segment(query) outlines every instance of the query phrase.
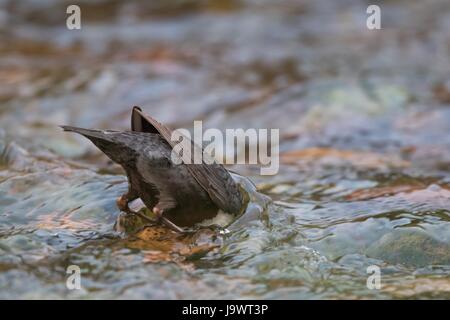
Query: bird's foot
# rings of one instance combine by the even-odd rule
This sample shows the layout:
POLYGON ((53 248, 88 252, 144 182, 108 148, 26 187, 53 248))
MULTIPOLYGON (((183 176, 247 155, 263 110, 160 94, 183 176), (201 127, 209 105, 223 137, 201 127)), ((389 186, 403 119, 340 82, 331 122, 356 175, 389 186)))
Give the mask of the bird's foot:
POLYGON ((120 211, 127 212, 129 212, 128 204, 129 200, 127 196, 125 194, 121 196, 116 200, 116 203, 120 211))
POLYGON ((165 211, 157 206, 155 206, 152 211, 153 211, 153 212, 156 216, 157 221, 161 221, 162 216, 164 212, 165 211))

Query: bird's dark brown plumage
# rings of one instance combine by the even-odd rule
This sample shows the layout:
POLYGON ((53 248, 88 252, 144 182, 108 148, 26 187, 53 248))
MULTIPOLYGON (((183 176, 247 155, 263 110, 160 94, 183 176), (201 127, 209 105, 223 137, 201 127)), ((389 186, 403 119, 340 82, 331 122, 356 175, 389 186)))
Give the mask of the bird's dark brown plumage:
POLYGON ((239 191, 239 187, 225 168, 218 164, 174 164, 171 160, 172 143, 170 139, 172 131, 144 113, 139 108, 135 107, 132 114, 132 131, 93 130, 67 126, 63 126, 64 131, 71 131, 81 134, 90 140, 113 161, 121 165, 126 172, 129 184, 129 191, 122 197, 126 202, 140 197, 145 205, 150 209, 163 212, 163 216, 179 226, 191 226, 206 219, 213 218, 219 209, 232 214, 238 214, 242 206, 242 196, 239 191))

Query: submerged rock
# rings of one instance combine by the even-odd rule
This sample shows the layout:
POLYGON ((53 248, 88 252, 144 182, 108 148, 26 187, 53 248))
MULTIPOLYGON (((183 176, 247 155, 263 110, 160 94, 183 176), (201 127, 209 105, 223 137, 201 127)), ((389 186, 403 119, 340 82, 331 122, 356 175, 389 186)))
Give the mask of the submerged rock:
POLYGON ((368 256, 383 260, 393 264, 401 264, 418 267, 430 265, 443 265, 450 264, 450 244, 438 240, 430 236, 425 232, 417 230, 397 230, 385 235, 367 249, 368 256))

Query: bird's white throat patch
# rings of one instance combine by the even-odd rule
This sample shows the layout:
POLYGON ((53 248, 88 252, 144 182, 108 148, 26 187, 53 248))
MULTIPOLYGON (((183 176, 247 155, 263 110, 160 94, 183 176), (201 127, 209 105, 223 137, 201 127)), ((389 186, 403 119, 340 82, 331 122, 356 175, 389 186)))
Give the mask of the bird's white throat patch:
POLYGON ((235 217, 231 214, 221 211, 223 210, 218 210, 218 211, 217 215, 213 218, 209 219, 207 219, 197 224, 197 225, 202 226, 209 226, 216 225, 220 227, 225 227, 231 224, 233 221, 235 217))

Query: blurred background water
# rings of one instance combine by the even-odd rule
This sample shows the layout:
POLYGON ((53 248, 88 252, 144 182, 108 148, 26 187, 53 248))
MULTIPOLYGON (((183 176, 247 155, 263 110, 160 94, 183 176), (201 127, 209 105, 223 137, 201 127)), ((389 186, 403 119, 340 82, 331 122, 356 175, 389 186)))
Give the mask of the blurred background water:
POLYGON ((1 0, 0 11, 0 298, 229 298, 287 299, 450 298, 450 2, 445 0, 397 1, 376 1, 381 8, 381 30, 366 29, 368 1, 239 0, 77 1, 81 9, 82 30, 67 30, 66 23, 68 1, 1 0), (218 244, 208 237, 181 241, 169 238, 157 243, 144 236, 121 238, 112 228, 119 213, 114 200, 126 190, 126 179, 121 170, 84 139, 60 132, 59 124, 108 129, 129 129, 130 106, 141 105, 145 112, 173 128, 193 126, 193 120, 204 120, 204 128, 280 128, 280 172, 274 176, 260 176, 258 166, 235 166, 230 168, 251 178, 262 193, 272 196, 267 221, 255 221, 221 238, 218 244), (75 264, 82 268, 82 290, 69 291, 66 287, 66 267, 75 264), (370 291, 366 285, 369 265, 380 266, 382 289, 370 291), (214 250, 197 250, 214 243, 214 250))

